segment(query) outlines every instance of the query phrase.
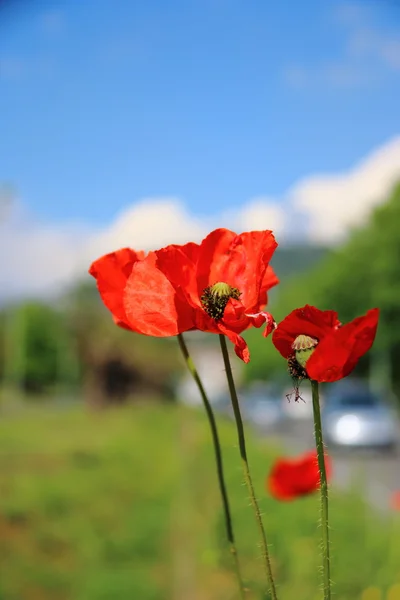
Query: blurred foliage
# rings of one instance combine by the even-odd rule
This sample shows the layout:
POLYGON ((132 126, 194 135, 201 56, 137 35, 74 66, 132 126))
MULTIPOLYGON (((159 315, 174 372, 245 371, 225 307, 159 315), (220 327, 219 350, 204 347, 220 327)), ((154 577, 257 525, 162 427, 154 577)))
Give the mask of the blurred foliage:
POLYGON ((175 339, 157 339, 133 333, 116 326, 109 313, 101 301, 94 282, 90 281, 76 287, 63 298, 64 305, 63 309, 66 321, 75 341, 77 353, 82 366, 83 382, 87 397, 93 404, 101 404, 109 401, 122 402, 128 397, 159 394, 168 398, 172 397, 174 384, 177 374, 182 367, 180 362, 178 346, 175 339))
POLYGON ((75 373, 67 373, 69 344, 71 343, 65 320, 61 314, 51 307, 37 302, 30 302, 17 307, 10 308, 3 313, 3 329, 5 340, 4 348, 8 351, 3 353, 3 376, 6 384, 21 385, 26 392, 36 393, 51 388, 59 381, 65 379, 72 383, 76 380, 75 373))
MULTIPOLYGON (((185 599, 230 600, 237 597, 231 559, 224 542, 223 519, 208 426, 202 413, 169 406, 141 407, 94 413, 67 411, 51 412, 37 409, 22 417, 5 417, 0 424, 0 597, 6 600, 109 600, 124 598, 147 600, 185 599)), ((400 521, 396 515, 376 515, 354 492, 339 494, 332 489, 331 518, 332 542, 332 574, 335 596, 341 600, 361 600, 362 589, 374 585, 384 590, 400 580, 400 521)), ((265 477, 278 451, 249 438, 249 456, 267 530, 280 597, 290 600, 316 600, 320 599, 320 529, 318 525, 319 495, 287 503, 279 503, 263 492, 265 477)), ((227 480, 243 572, 249 588, 248 600, 265 600, 263 570, 258 547, 258 533, 242 482, 234 425, 223 420, 220 424, 227 480)))
MULTIPOLYGON (((377 338, 372 350, 361 362, 357 372, 362 374, 367 372, 369 363, 376 369, 376 376, 384 384, 391 383, 398 393, 400 386, 400 370, 396 367, 400 360, 400 184, 395 187, 391 196, 386 203, 375 210, 367 224, 353 231, 347 242, 338 248, 331 251, 311 270, 293 277, 279 286, 278 291, 269 308, 278 322, 292 310, 305 304, 313 304, 324 310, 331 309, 337 310, 341 321, 346 322, 364 313, 370 308, 379 307, 381 312, 377 338)), ((274 349, 270 339, 264 340, 256 330, 248 331, 247 337, 252 354, 252 359, 246 374, 250 378, 266 378, 282 374, 285 367, 285 361, 274 349)))
POLYGON ((271 260, 271 264, 278 275, 281 281, 285 281, 286 279, 294 274, 303 272, 312 268, 322 260, 329 251, 327 247, 321 246, 303 244, 303 245, 278 246, 271 260))
POLYGON ((54 389, 64 393, 75 394, 78 386, 84 388, 86 400, 93 405, 100 406, 107 403, 117 403, 125 401, 128 397, 159 394, 171 398, 174 379, 180 367, 178 350, 172 340, 158 340, 138 335, 116 327, 110 315, 101 302, 93 282, 77 286, 53 305, 37 302, 30 302, 6 308, 0 315, 0 372, 6 387, 20 390, 40 398, 54 389))

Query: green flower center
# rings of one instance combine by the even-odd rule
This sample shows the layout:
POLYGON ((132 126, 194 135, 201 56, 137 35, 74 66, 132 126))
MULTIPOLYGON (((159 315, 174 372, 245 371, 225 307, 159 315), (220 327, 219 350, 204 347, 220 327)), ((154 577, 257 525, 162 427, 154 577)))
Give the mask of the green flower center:
POLYGON ((302 334, 297 336, 292 345, 292 347, 295 352, 295 357, 299 365, 303 368, 305 368, 307 362, 310 357, 314 351, 318 343, 318 340, 306 335, 302 334))
POLYGON ((225 308, 230 298, 238 300, 240 298, 241 292, 237 289, 224 282, 218 282, 213 285, 205 288, 201 297, 201 303, 206 313, 212 318, 217 321, 223 318, 225 308))

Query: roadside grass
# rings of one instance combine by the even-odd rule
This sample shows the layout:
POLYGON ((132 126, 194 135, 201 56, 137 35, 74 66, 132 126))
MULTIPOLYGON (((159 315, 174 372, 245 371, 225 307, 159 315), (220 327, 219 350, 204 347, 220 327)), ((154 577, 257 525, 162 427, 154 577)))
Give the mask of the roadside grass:
MULTIPOLYGON (((50 412, 38 410, 25 415, 2 418, 0 422, 0 600, 234 600, 237 596, 230 557, 226 550, 223 521, 208 429, 202 412, 169 406, 151 405, 94 413, 81 410, 50 412)), ((339 600, 361 600, 364 589, 375 586, 385 593, 394 583, 400 583, 400 520, 394 516, 375 514, 355 492, 344 494, 331 490, 332 569, 335 597, 339 600)), ((319 600, 321 596, 319 565, 319 501, 317 495, 290 503, 277 503, 264 490, 264 481, 270 465, 281 449, 260 442, 249 435, 249 454, 254 479, 264 516, 279 596, 284 600, 319 600)), ((241 475, 235 431, 232 423, 221 420, 220 426, 238 548, 249 590, 248 600, 266 599, 262 566, 255 523, 241 475)))

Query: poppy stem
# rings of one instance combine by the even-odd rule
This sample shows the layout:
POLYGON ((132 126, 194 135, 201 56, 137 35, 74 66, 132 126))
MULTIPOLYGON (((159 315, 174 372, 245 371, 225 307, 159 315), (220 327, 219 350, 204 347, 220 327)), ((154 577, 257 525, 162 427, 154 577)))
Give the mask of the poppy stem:
POLYGON ((197 370, 188 350, 186 343, 182 334, 177 335, 180 348, 188 369, 194 380, 200 393, 208 419, 212 437, 216 462, 218 479, 225 519, 226 534, 228 539, 230 552, 233 558, 234 566, 241 599, 246 600, 245 587, 242 579, 240 565, 235 540, 229 501, 225 481, 221 448, 217 426, 213 410, 197 370))
POLYGON ((319 386, 317 381, 311 380, 314 423, 314 429, 320 479, 321 514, 322 528, 322 548, 323 570, 323 580, 324 600, 331 600, 330 560, 329 533, 328 514, 328 488, 325 462, 323 437, 319 396, 319 386))
POLYGON ((263 524, 260 510, 255 493, 247 456, 246 444, 243 423, 240 410, 239 402, 233 377, 225 336, 221 333, 219 337, 228 383, 231 399, 237 430, 239 448, 245 482, 248 490, 258 526, 261 539, 261 546, 264 560, 264 564, 270 591, 271 600, 277 600, 277 596, 272 571, 265 530, 263 524))

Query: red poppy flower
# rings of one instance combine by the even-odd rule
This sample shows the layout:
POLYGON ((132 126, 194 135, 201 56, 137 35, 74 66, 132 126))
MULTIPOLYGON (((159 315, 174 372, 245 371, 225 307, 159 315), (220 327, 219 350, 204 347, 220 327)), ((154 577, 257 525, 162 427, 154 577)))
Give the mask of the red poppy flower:
POLYGON ((164 310, 167 297, 159 292, 163 281, 174 288, 175 296, 181 305, 184 297, 185 306, 177 310, 177 314, 184 314, 193 325, 182 330, 195 329, 218 334, 225 334, 234 344, 236 353, 244 362, 249 362, 249 353, 246 342, 239 334, 251 326, 260 327, 266 322, 265 336, 273 330, 275 323, 271 315, 263 311, 267 301, 267 291, 279 282, 268 264, 277 245, 272 231, 255 231, 238 235, 228 229, 217 229, 210 233, 199 246, 195 244, 184 246, 172 245, 152 253, 142 261, 135 263, 125 289, 124 306, 128 319, 133 323, 140 322, 142 327, 147 323, 152 331, 152 323, 164 310))
POLYGON ((379 316, 379 308, 371 309, 363 316, 357 318, 347 324, 342 326, 335 311, 322 311, 312 306, 307 305, 302 308, 294 310, 280 323, 274 332, 272 340, 275 346, 284 358, 288 359, 289 369, 294 377, 305 377, 320 382, 331 382, 336 381, 350 374, 357 364, 359 360, 372 346, 376 333, 379 316))
POLYGON ((97 280, 98 288, 104 302, 113 314, 115 321, 121 326, 146 335, 162 337, 171 336, 193 329, 226 335, 234 344, 238 356, 248 363, 249 354, 246 342, 239 334, 251 326, 259 327, 266 323, 265 336, 276 326, 272 316, 262 310, 267 302, 267 291, 279 282, 269 263, 277 244, 271 231, 250 232, 239 235, 226 229, 217 229, 209 234, 201 244, 171 245, 149 254, 145 257, 127 249, 106 255, 94 262, 89 271, 97 280))
MULTIPOLYGON (((316 451, 312 450, 294 458, 280 458, 276 460, 266 480, 266 487, 274 498, 280 500, 287 501, 310 494, 318 490, 320 486, 320 478, 316 451)), ((325 454, 325 465, 328 481, 330 477, 332 469, 330 458, 325 454)))

